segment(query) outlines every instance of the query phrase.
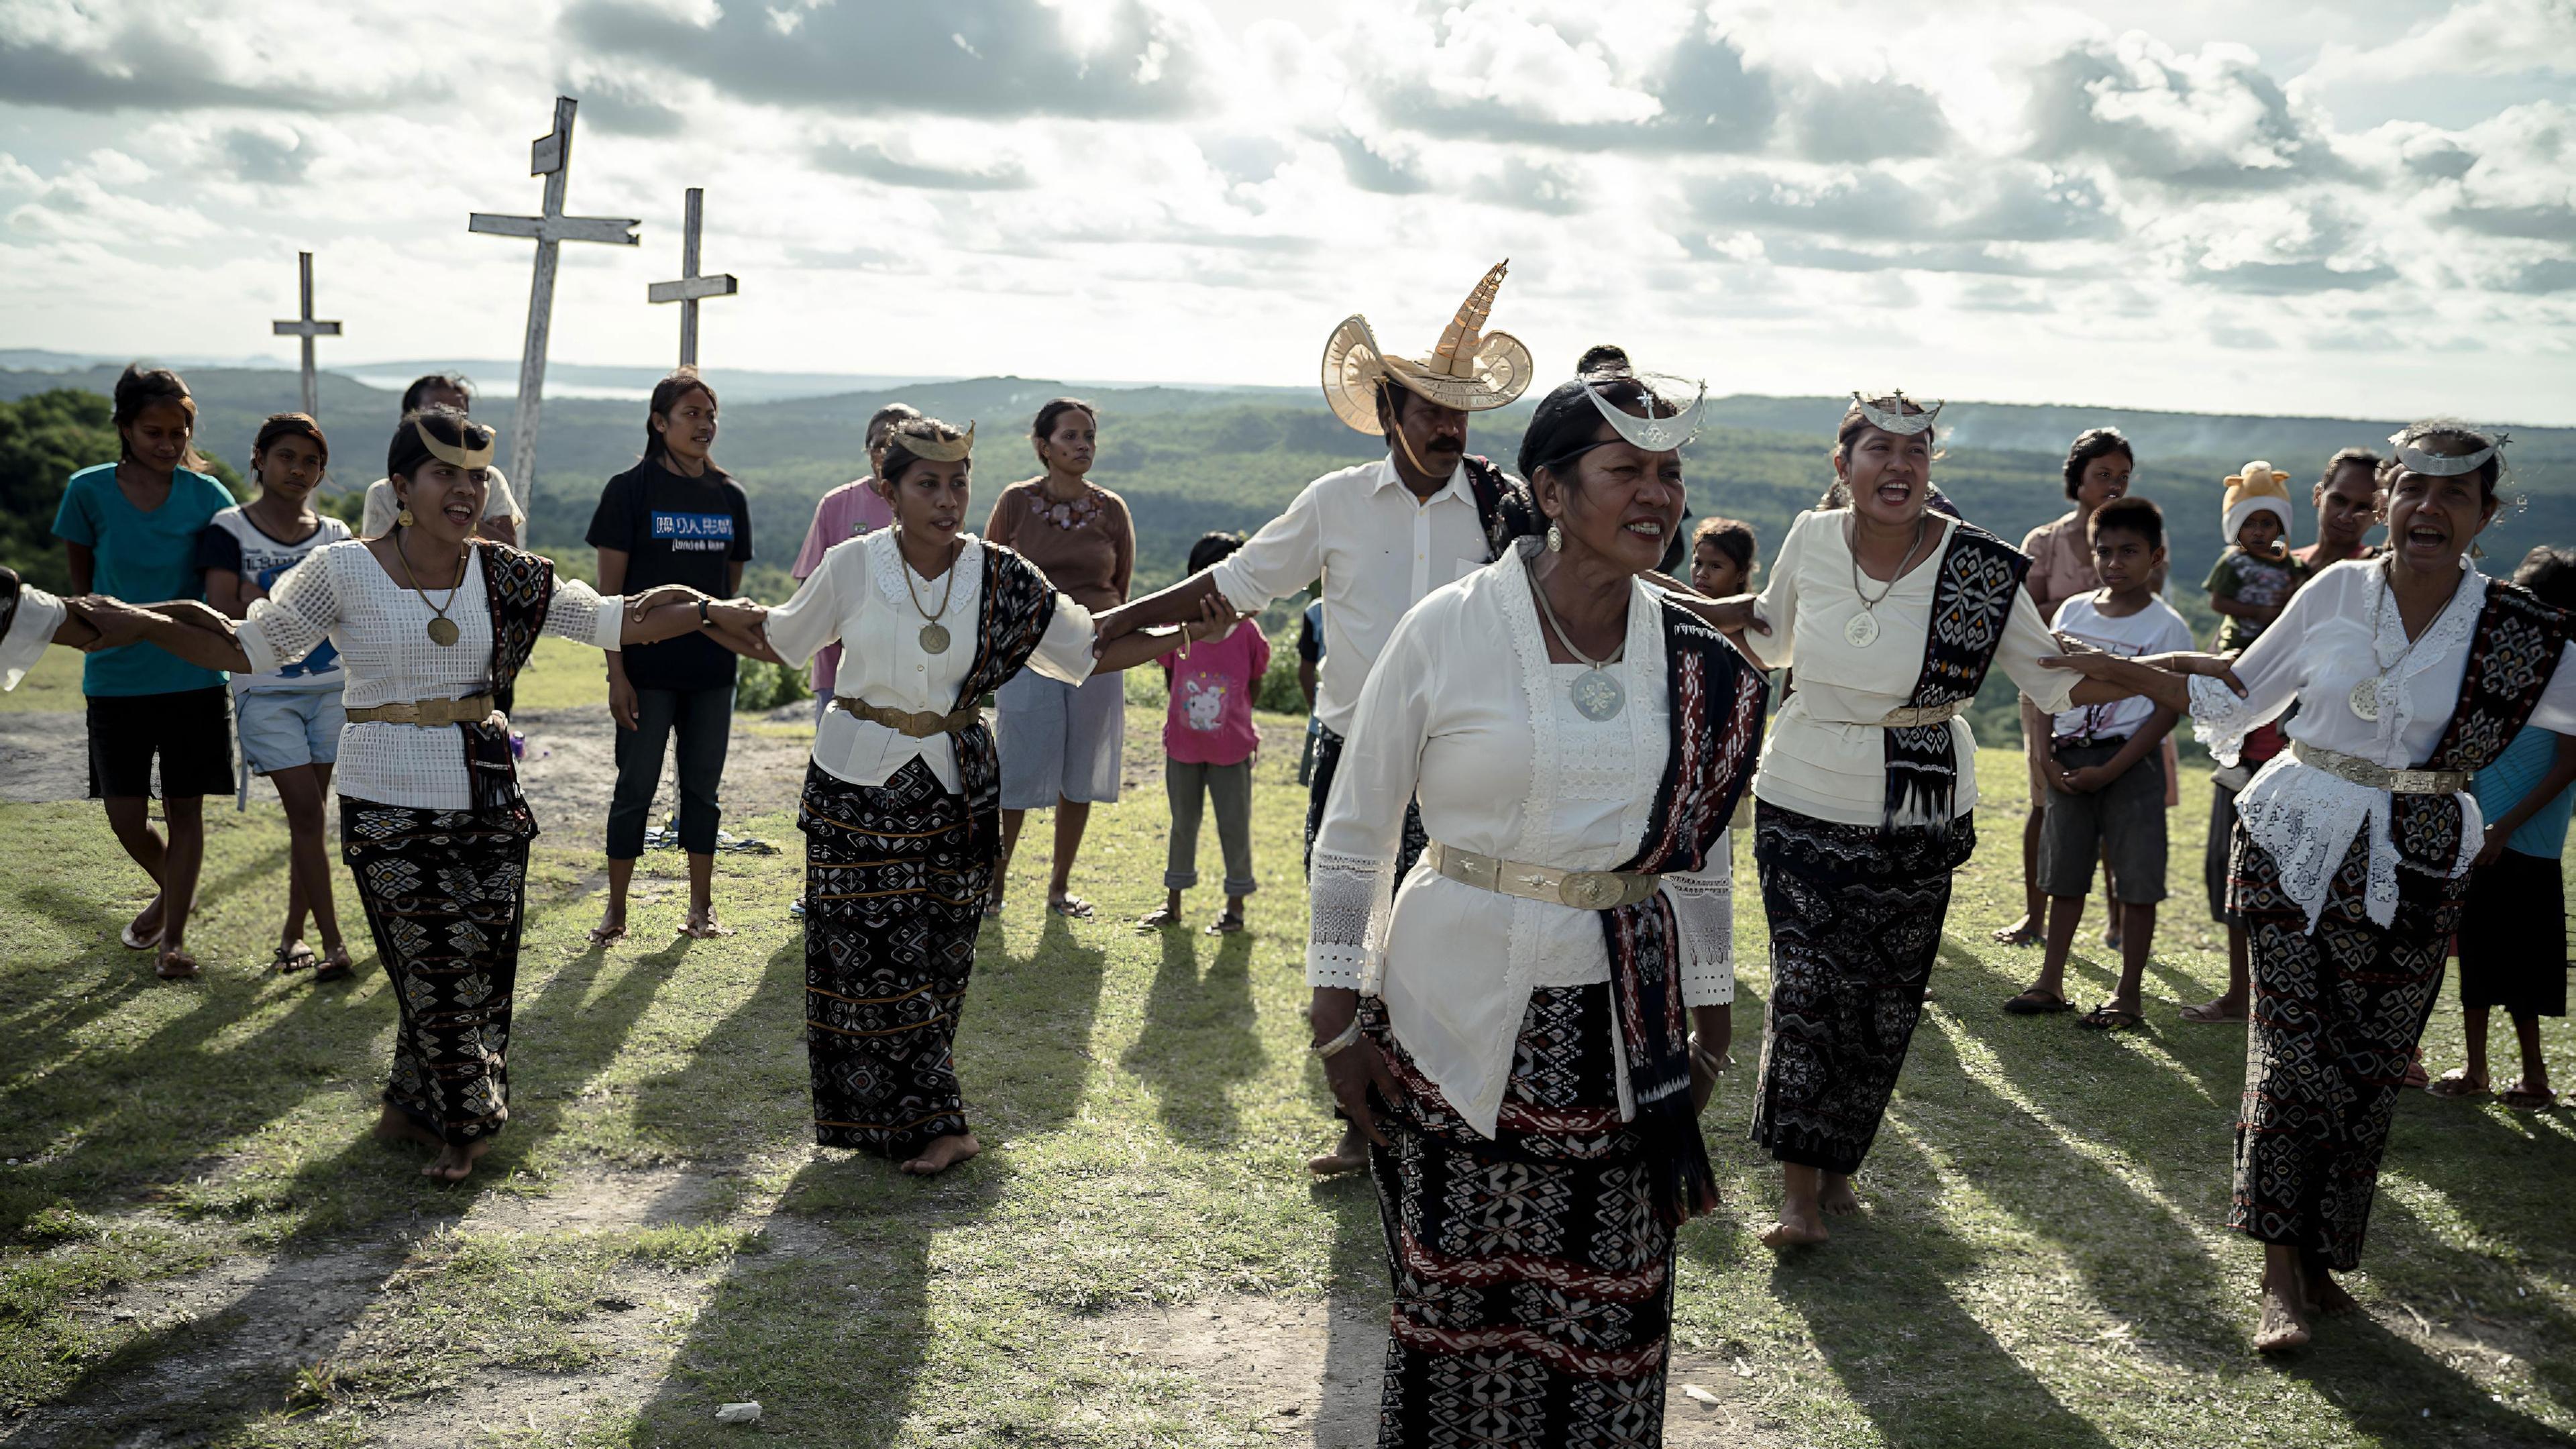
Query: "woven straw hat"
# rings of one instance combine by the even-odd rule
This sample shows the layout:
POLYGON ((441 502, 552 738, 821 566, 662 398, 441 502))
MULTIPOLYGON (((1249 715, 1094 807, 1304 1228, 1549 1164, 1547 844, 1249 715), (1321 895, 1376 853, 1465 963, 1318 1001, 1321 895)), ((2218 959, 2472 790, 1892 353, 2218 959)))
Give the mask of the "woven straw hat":
POLYGON ((1334 413, 1355 431, 1374 436, 1383 433, 1377 416, 1376 383, 1384 377, 1437 404, 1466 411, 1483 411, 1508 405, 1524 392, 1535 374, 1530 350, 1508 333, 1482 331, 1508 266, 1508 261, 1493 266, 1458 310, 1429 357, 1421 362, 1383 352, 1364 316, 1354 314, 1339 325, 1328 340, 1322 363, 1322 388, 1334 413))

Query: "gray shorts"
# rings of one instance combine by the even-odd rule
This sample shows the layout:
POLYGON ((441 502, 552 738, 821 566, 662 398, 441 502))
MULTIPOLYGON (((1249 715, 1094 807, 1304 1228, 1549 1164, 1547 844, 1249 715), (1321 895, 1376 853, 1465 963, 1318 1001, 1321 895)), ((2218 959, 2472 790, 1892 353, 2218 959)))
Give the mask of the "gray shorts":
MULTIPOLYGON (((2151 751, 2105 788, 2088 794, 2071 794, 2050 788, 2040 846, 2039 871, 2042 892, 2053 897, 2081 898, 2089 895, 2096 859, 2108 862, 2114 897, 2125 904, 2155 904, 2166 896, 2167 838, 2163 775, 2157 754, 2151 751)), ((2067 770, 2107 763, 2123 746, 2117 743, 2058 746, 2057 762, 2067 770)))
POLYGON ((1001 765, 1000 808, 1008 810, 1049 809, 1062 800, 1080 803, 1110 803, 1118 800, 1123 746, 1124 677, 1116 673, 1096 674, 1080 686, 1070 686, 1025 669, 996 689, 997 745, 1001 765))

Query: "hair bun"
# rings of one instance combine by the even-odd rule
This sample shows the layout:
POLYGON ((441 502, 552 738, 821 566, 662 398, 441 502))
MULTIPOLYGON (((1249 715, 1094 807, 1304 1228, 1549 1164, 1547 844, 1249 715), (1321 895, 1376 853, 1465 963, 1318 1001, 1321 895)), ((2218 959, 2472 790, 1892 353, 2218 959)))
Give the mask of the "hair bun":
POLYGON ((1585 350, 1578 362, 1576 370, 1579 376, 1629 376, 1632 372, 1632 366, 1628 355, 1623 348, 1612 344, 1597 344, 1585 350))

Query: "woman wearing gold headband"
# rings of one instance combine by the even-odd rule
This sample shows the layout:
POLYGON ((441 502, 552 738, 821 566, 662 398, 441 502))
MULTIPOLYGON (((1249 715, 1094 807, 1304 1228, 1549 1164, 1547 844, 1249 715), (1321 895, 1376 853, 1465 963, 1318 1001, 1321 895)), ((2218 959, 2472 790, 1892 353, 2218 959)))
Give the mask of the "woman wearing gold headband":
POLYGON ((2238 796, 2228 905, 2246 921, 2253 996, 2229 1225, 2266 1244, 2256 1348, 2281 1353, 2309 1342, 2311 1317, 2357 1306, 2332 1276, 2356 1268, 2398 1094, 2433 1006, 2485 831, 2469 781, 2526 727, 2576 734, 2576 668, 2570 668, 2571 618, 2515 585, 2486 577, 2469 560, 2475 538, 2497 514, 2502 438, 2460 423, 2421 422, 2396 435, 2386 474, 2389 543, 2384 557, 2335 563, 2304 584, 2264 634, 2234 659, 2197 653, 2134 661, 2092 653, 2054 662, 2189 713, 2219 765, 2234 765, 2249 733, 2282 717, 2290 745, 2256 772, 2238 796))
POLYGON ((529 841, 538 828, 515 780, 506 718, 492 707, 544 634, 610 650, 702 629, 712 619, 704 596, 657 591, 657 607, 629 612, 578 581, 557 579, 551 561, 473 536, 484 510, 493 431, 448 408, 408 415, 393 435, 387 469, 400 511, 390 534, 316 549, 238 624, 201 604, 130 605, 82 600, 77 608, 113 642, 143 639, 208 668, 269 673, 330 642, 344 659, 346 715, 334 783, 340 798, 342 845, 401 1014, 378 1133, 436 1149, 423 1174, 448 1182, 465 1178, 509 1117, 506 1070, 529 841))
POLYGON ((892 507, 895 525, 831 550, 787 604, 717 609, 718 638, 741 653, 798 667, 836 640, 844 646, 831 707, 817 731, 799 816, 809 842, 806 898, 807 1032, 818 1143, 882 1154, 912 1174, 936 1174, 980 1151, 965 1114, 952 1049, 1001 840, 998 753, 977 701, 1026 668, 1067 685, 1160 656, 1174 640, 1137 634, 1093 652, 1093 616, 1015 552, 965 533, 974 431, 913 417, 889 430, 876 481, 892 507))

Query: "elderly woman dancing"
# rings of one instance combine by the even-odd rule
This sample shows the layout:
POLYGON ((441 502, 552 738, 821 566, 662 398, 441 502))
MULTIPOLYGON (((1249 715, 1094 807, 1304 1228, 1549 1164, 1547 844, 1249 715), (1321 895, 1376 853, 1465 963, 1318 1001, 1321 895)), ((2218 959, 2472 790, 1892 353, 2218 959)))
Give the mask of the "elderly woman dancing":
MULTIPOLYGON (((1793 522, 1761 597, 1750 601, 1755 646, 1768 662, 1794 667, 1797 687, 1766 740, 1757 779, 1756 858, 1772 934, 1773 977, 1752 1136, 1784 1164, 1784 1206, 1763 1240, 1774 1247, 1825 1242, 1824 1214, 1857 1211, 1852 1182, 1871 1145, 1910 1044, 1949 904, 1952 874, 1975 850, 1974 738, 1961 714, 1995 664, 2047 712, 2121 697, 2121 690, 2040 667, 2057 646, 2022 585, 2026 556, 1938 507, 1931 483, 1938 404, 1926 410, 1900 394, 1854 399, 1831 456, 1844 506, 1807 513, 1793 522)), ((1744 599, 1718 608, 1724 624, 1742 622, 1744 599)))
POLYGON ((203 667, 270 674, 332 643, 344 660, 346 712, 334 783, 340 796, 342 844, 400 1012, 378 1133, 438 1149, 423 1174, 448 1182, 464 1178, 509 1118, 506 1069, 529 845, 538 828, 515 777, 506 718, 493 707, 545 634, 612 651, 706 627, 705 598, 682 589, 631 615, 581 582, 556 578, 552 561, 471 536, 484 516, 494 432, 443 406, 406 416, 389 445, 388 471, 400 515, 385 537, 334 543, 315 550, 238 624, 200 603, 161 604, 151 610, 95 598, 75 601, 76 612, 115 642, 141 637, 203 667))
POLYGON ((1425 599, 1401 620, 1362 691, 1314 854, 1309 971, 1312 1025, 1333 1096, 1368 1135, 1395 1288, 1379 1444, 1447 1443, 1439 1427, 1473 1417, 1484 1444, 1657 1443, 1661 1423, 1675 1228, 1716 1201, 1697 1121, 1730 1038, 1731 913, 1724 830, 1748 777, 1764 714, 1764 680, 1723 635, 1646 584, 1682 514, 1679 449, 1696 426, 1698 398, 1614 364, 1557 387, 1538 407, 1519 456, 1549 530, 1425 599), (1408 801, 1416 799, 1431 843, 1409 876, 1394 878, 1408 801))
POLYGON ((2567 667, 2571 617, 2476 569, 2468 550, 2497 512, 2502 438, 2462 424, 2418 423, 2392 438, 2397 458, 2384 469, 2390 542, 2384 557, 2340 562, 2315 575, 2262 637, 2233 661, 2202 654, 2133 661, 2086 653, 2059 662, 2191 714, 2217 761, 2231 765, 2251 730, 2280 719, 2292 745, 2254 775, 2238 798, 2228 902, 2247 922, 2254 992, 2229 1225, 2266 1244, 2256 1348, 2274 1354, 2309 1342, 2309 1317, 2355 1306, 2332 1274, 2356 1268, 2398 1093, 2436 995, 2484 828, 2469 782, 2525 726, 2576 734, 2576 670, 2567 667))

